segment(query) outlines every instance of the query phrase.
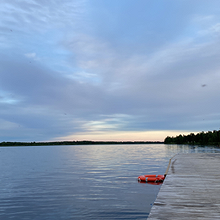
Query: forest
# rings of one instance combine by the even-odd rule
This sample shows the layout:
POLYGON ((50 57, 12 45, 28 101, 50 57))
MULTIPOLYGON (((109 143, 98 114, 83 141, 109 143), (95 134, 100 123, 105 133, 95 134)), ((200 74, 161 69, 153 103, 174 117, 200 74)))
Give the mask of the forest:
POLYGON ((220 130, 214 130, 212 131, 204 132, 204 131, 194 134, 195 133, 191 133, 187 135, 181 135, 181 134, 175 137, 171 137, 167 136, 164 141, 165 144, 181 144, 200 145, 215 145, 220 146, 220 130))

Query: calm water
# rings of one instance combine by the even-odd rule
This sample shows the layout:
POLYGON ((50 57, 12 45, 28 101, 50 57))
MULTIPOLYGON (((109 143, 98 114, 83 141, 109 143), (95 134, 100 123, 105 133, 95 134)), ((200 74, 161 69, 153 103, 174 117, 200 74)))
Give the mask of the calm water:
POLYGON ((0 219, 23 219, 39 220, 50 219, 139 219, 146 219, 159 190, 160 185, 154 185, 138 183, 137 176, 144 174, 164 174, 170 158, 177 153, 220 152, 219 150, 211 147, 196 147, 172 145, 154 144, 156 145, 101 145, 79 146, 58 146, 24 147, 0 147, 0 219))

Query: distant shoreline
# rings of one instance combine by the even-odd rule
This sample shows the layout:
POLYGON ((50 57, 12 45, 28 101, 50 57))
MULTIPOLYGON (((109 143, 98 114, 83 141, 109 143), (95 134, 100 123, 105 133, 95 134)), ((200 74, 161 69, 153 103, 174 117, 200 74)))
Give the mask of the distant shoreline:
POLYGON ((2 142, 1 141, 0 146, 46 146, 63 145, 108 145, 125 144, 162 144, 165 142, 157 141, 59 141, 57 142, 2 142))

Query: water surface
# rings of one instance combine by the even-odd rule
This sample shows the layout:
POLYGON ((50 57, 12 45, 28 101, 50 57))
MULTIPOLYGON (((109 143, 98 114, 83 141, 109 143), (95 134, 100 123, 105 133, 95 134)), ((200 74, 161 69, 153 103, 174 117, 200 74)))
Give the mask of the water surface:
POLYGON ((164 174, 170 158, 177 153, 219 152, 219 149, 212 147, 196 147, 176 145, 151 144, 147 145, 100 145, 58 146, 14 147, 0 147, 0 219, 29 219, 33 220, 56 219, 140 219, 146 219, 159 191, 160 185, 142 184, 137 181, 138 176, 144 174, 164 174))

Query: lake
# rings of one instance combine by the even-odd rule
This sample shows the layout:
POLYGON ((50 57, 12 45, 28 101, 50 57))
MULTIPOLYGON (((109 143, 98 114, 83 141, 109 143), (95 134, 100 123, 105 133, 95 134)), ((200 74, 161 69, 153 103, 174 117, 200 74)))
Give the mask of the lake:
POLYGON ((137 176, 145 174, 164 174, 169 163, 169 159, 177 153, 220 152, 220 148, 208 147, 154 144, 135 145, 88 145, 56 146, 0 147, 0 219, 36 220, 53 219, 113 219, 147 219, 148 215, 160 188, 160 185, 153 185, 145 183, 138 183, 137 176))

